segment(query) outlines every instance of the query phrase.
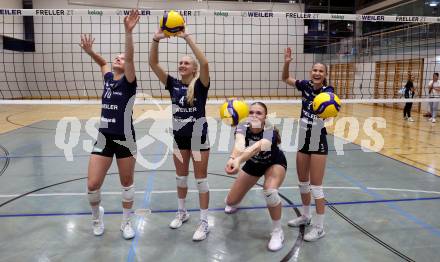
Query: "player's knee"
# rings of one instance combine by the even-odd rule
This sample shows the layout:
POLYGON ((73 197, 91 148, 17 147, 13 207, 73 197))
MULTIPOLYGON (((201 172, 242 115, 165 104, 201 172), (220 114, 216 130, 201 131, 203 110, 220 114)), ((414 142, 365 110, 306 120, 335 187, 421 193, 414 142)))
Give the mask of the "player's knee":
POLYGON ((98 190, 88 190, 87 194, 88 196, 89 203, 93 204, 95 203, 99 203, 101 200, 101 193, 100 189, 96 189, 98 190))
POLYGON ((200 179, 196 179, 197 187, 197 188, 199 192, 200 193, 204 193, 209 192, 209 188, 208 179, 206 178, 202 178, 200 179))
POLYGON ((186 188, 188 187, 187 182, 188 176, 182 176, 176 175, 176 183, 178 188, 186 188))
POLYGON ((324 194, 322 185, 311 185, 311 191, 314 199, 322 199, 324 198, 324 194))
POLYGON ((307 181, 303 182, 299 181, 298 188, 299 186, 299 190, 301 194, 307 194, 311 192, 311 190, 310 181, 307 181))
POLYGON ((100 184, 96 182, 92 181, 89 180, 87 183, 87 188, 89 192, 92 191, 96 191, 100 189, 100 184))
POLYGON ((278 189, 265 189, 264 191, 263 189, 263 194, 266 201, 268 207, 274 207, 280 204, 281 203, 281 199, 278 192, 278 189))
POLYGON ((125 202, 133 202, 134 200, 135 192, 135 188, 133 183, 132 185, 131 185, 127 187, 122 186, 122 201, 125 202))
POLYGON ((133 180, 134 177, 133 174, 123 174, 125 175, 120 175, 121 183, 122 186, 125 187, 129 187, 129 186, 133 185, 134 181, 133 180))

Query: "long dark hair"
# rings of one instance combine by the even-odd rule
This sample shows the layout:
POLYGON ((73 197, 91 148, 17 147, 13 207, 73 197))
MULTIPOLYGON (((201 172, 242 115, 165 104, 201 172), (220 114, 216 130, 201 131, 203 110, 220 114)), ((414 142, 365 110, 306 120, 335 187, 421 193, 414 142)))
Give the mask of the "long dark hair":
MULTIPOLYGON (((273 127, 273 128, 275 132, 274 132, 276 137, 276 141, 277 145, 281 144, 281 139, 278 128, 274 126, 273 127)), ((266 115, 267 115, 268 111, 267 106, 262 102, 257 101, 257 102, 252 103, 251 106, 254 105, 258 105, 262 107, 263 107, 264 110, 266 115)), ((268 122, 267 120, 266 122, 268 122)))

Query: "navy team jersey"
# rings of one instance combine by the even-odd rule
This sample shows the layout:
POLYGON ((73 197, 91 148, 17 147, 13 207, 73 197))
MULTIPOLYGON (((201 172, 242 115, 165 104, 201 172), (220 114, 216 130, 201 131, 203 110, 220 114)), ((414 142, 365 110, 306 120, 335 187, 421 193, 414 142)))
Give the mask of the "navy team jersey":
POLYGON ((113 79, 114 75, 113 72, 107 72, 104 76, 104 88, 102 96, 101 124, 99 130, 102 133, 107 134, 124 135, 124 120, 126 121, 130 121, 131 131, 134 135, 134 130, 132 120, 132 114, 134 99, 133 99, 131 104, 128 104, 129 101, 136 93, 137 84, 136 79, 131 83, 129 83, 125 76, 118 80, 113 79), (125 119, 125 116, 130 116, 129 120, 125 119), (125 115, 124 114, 127 109, 127 114, 125 115), (104 127, 106 123, 108 127, 104 127))
POLYGON ((186 98, 188 86, 184 84, 179 80, 169 75, 168 76, 165 88, 169 91, 172 102, 173 126, 173 134, 176 135, 186 137, 192 137, 194 132, 194 136, 206 136, 208 126, 206 120, 205 106, 207 101, 209 85, 206 88, 199 79, 196 80, 194 88, 194 95, 193 106, 189 105, 186 98))
POLYGON ((268 139, 271 143, 271 151, 261 151, 257 154, 251 157, 249 160, 255 163, 262 164, 271 164, 275 158, 276 158, 280 151, 277 144, 276 134, 274 128, 265 128, 259 133, 255 134, 251 132, 249 123, 241 123, 236 126, 235 134, 239 133, 245 135, 245 146, 247 147, 251 146, 257 142, 262 139, 268 139))
POLYGON ((405 86, 404 97, 405 98, 413 98, 415 94, 415 92, 410 90, 412 89, 411 88, 415 87, 414 86, 412 81, 408 80, 405 86))
POLYGON ((311 128, 312 123, 318 124, 318 126, 322 126, 321 134, 327 134, 326 129, 324 126, 323 120, 318 117, 315 113, 312 106, 314 98, 319 94, 323 92, 327 92, 334 93, 334 88, 331 86, 324 86, 317 90, 315 90, 313 85, 310 80, 298 80, 294 83, 297 89, 302 92, 302 100, 301 119, 302 119, 301 123, 306 122, 308 123, 308 128, 311 128))

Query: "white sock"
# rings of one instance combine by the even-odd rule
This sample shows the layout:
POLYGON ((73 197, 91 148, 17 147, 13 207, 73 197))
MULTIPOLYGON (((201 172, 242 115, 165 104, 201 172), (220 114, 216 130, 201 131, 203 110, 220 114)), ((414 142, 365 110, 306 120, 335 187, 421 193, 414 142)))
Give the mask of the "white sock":
POLYGON ((178 198, 178 209, 181 210, 186 210, 185 205, 185 199, 178 198))
POLYGON ((123 221, 125 221, 129 220, 132 214, 132 208, 123 208, 123 221))
POLYGON ((310 205, 303 205, 303 210, 302 215, 308 218, 312 217, 311 216, 311 212, 310 205))
POLYGON ((91 206, 92 214, 92 218, 94 219, 98 219, 99 215, 99 207, 101 206, 97 205, 95 206, 91 206))
POLYGON ((208 221, 208 209, 200 209, 200 219, 206 221, 208 221))
POLYGON ((278 230, 282 230, 281 225, 281 219, 277 220, 272 220, 273 226, 273 231, 278 230))
POLYGON ((322 214, 317 214, 316 216, 315 225, 321 229, 323 229, 324 221, 324 216, 326 215, 322 214))

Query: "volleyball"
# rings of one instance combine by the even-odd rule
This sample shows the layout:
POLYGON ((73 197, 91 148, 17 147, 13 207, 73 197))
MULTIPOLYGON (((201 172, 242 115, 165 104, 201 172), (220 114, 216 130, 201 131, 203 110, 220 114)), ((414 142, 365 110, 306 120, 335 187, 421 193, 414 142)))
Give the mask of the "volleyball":
POLYGON ((246 102, 236 99, 228 99, 220 108, 220 117, 224 123, 229 124, 227 125, 235 126, 244 119, 248 118, 249 112, 249 108, 246 102))
POLYGON ((341 106, 341 102, 337 95, 333 93, 323 92, 316 96, 313 101, 313 109, 316 114, 321 118, 326 119, 324 118, 336 117, 339 111, 341 106))
POLYGON ((183 17, 177 12, 173 10, 172 10, 168 12, 165 12, 163 16, 160 21, 160 26, 166 36, 174 36, 179 32, 185 29, 185 21, 183 17))

